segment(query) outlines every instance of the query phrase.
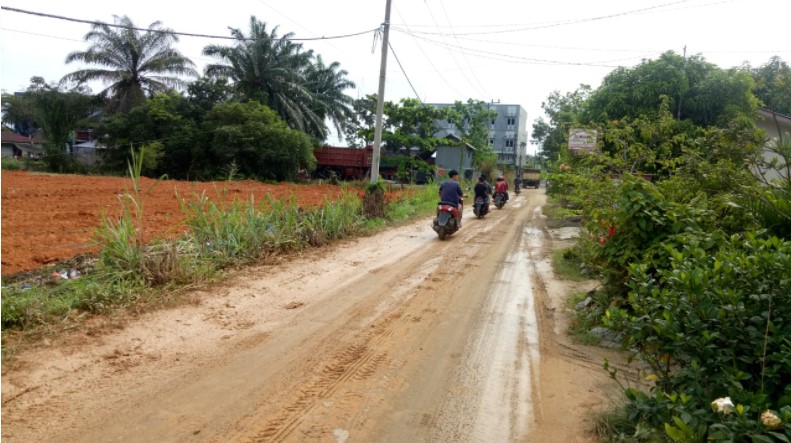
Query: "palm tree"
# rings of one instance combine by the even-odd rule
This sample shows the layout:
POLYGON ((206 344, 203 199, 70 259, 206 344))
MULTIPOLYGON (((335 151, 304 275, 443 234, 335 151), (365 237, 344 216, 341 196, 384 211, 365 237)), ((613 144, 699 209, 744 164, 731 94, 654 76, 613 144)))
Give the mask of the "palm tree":
POLYGON ((120 112, 124 112, 145 102, 147 96, 183 87, 185 83, 178 75, 197 76, 193 62, 171 47, 178 39, 171 29, 163 27, 159 21, 150 24, 145 32, 138 31, 129 17, 113 17, 117 28, 104 23, 96 23, 84 37, 84 41, 92 43, 88 50, 71 52, 66 59, 66 63, 79 62, 91 65, 98 65, 102 67, 82 69, 66 75, 60 82, 75 81, 79 84, 99 79, 110 86, 100 92, 100 96, 109 97, 112 108, 120 112))
POLYGON ((348 125, 355 117, 353 109, 353 99, 343 92, 347 89, 357 87, 354 83, 346 78, 349 73, 345 70, 337 70, 340 66, 339 62, 334 62, 329 65, 325 65, 321 56, 317 56, 314 64, 310 66, 307 72, 308 86, 311 92, 315 94, 319 108, 315 111, 321 116, 330 120, 341 138, 348 125))
POLYGON ((352 100, 342 97, 343 88, 354 87, 353 83, 344 80, 345 71, 335 72, 339 65, 334 63, 328 67, 319 61, 320 65, 314 65, 313 51, 304 51, 301 44, 291 42, 292 32, 278 37, 276 27, 269 33, 265 23, 259 21, 253 16, 250 20, 248 37, 242 30, 231 28, 231 35, 236 39, 233 46, 210 45, 203 49, 203 54, 218 58, 223 64, 209 64, 204 71, 207 76, 226 76, 234 82, 236 90, 248 99, 260 101, 276 111, 290 126, 323 140, 328 132, 324 119, 328 116, 339 128, 341 119, 352 113, 348 108, 352 100), (340 108, 345 105, 346 112, 340 108))

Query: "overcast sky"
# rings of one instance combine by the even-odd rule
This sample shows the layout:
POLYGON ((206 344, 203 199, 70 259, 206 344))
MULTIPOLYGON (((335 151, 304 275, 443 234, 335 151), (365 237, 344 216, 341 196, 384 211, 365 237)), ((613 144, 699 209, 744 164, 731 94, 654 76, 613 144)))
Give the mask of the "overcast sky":
MULTIPOLYGON (((472 99, 522 105, 528 112, 528 128, 542 112, 541 104, 554 89, 566 93, 583 83, 596 87, 607 73, 619 66, 629 67, 669 50, 701 55, 724 69, 748 63, 758 67, 775 54, 791 63, 791 0, 586 0, 551 0, 542 2, 523 0, 392 0, 390 42, 407 76, 389 53, 385 99, 395 101, 404 97, 417 97, 430 103, 472 99)), ((221 2, 186 2, 141 0, 126 2, 103 1, 3 0, 3 6, 87 20, 113 21, 112 15, 128 15, 137 26, 145 27, 157 20, 176 31, 228 36, 228 26, 246 29, 251 15, 299 38, 327 37, 371 30, 383 23, 386 0, 228 0, 221 2)), ((8 92, 25 90, 32 75, 55 81, 81 66, 64 64, 67 53, 88 48, 82 40, 90 25, 5 11, 0 14, 0 87, 8 92)), ((354 97, 377 92, 381 44, 375 45, 372 31, 359 36, 332 40, 305 41, 304 46, 322 55, 325 62, 338 61, 358 88, 347 92, 354 97)), ((230 41, 184 36, 176 46, 201 69, 213 61, 200 53, 206 44, 225 44, 230 41)), ((97 93, 103 85, 91 85, 97 93)), ((535 146, 529 145, 528 153, 535 152, 535 146)))

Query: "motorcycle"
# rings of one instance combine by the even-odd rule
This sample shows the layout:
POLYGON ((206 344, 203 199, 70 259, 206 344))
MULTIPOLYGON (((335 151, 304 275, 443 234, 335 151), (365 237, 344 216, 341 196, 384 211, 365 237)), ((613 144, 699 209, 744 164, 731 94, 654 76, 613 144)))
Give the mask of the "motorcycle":
POLYGON ((456 232, 461 226, 461 203, 458 209, 454 204, 442 201, 440 201, 437 208, 437 216, 433 219, 433 223, 432 227, 438 235, 440 240, 444 240, 449 236, 456 232))
POLYGON ((493 200, 495 205, 498 209, 502 209, 506 201, 505 198, 505 194, 501 193, 495 193, 493 200))
POLYGON ((476 197, 473 208, 474 213, 479 219, 483 219, 488 212, 488 205, 483 197, 476 197))
POLYGON ((516 187, 515 185, 514 193, 517 195, 519 195, 521 191, 520 190, 521 186, 517 185, 516 187))

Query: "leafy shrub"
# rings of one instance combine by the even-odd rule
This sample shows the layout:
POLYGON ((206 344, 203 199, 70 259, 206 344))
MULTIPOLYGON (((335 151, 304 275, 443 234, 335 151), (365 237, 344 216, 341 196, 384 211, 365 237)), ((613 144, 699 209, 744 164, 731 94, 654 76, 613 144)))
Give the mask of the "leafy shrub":
POLYGON ((604 323, 626 337, 626 345, 634 350, 650 369, 656 382, 652 396, 633 389, 626 391, 633 422, 645 422, 652 428, 664 428, 669 436, 703 437, 716 441, 771 441, 785 441, 760 422, 760 414, 768 409, 788 413, 783 425, 786 433, 791 433, 791 320, 791 243, 774 238, 762 239, 752 235, 731 237, 715 251, 708 250, 699 243, 677 246, 665 245, 670 267, 651 273, 647 263, 634 264, 629 270, 629 309, 609 308, 604 323), (736 414, 726 416, 713 411, 709 404, 712 400, 727 396, 737 403, 736 414))

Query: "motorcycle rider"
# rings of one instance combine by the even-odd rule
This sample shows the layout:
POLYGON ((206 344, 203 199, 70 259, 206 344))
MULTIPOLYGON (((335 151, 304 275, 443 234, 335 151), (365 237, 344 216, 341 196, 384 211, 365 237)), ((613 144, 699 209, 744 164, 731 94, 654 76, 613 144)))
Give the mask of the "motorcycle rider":
POLYGON ((504 194, 504 201, 508 202, 509 198, 508 189, 508 185, 503 176, 499 176, 496 178, 495 189, 495 194, 500 193, 504 194))
POLYGON ((463 199, 462 201, 463 193, 459 181, 459 173, 455 170, 451 170, 448 174, 449 179, 442 183, 439 188, 439 195, 440 201, 454 205, 458 210, 458 214, 457 219, 459 228, 461 227, 461 223, 463 207, 463 199))
POLYGON ((474 188, 475 196, 475 200, 479 197, 483 198, 484 202, 485 213, 488 213, 490 199, 491 193, 491 186, 488 182, 487 184, 485 175, 481 175, 477 183, 474 188))

